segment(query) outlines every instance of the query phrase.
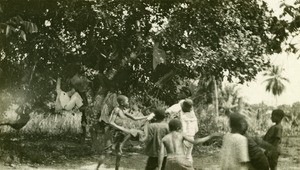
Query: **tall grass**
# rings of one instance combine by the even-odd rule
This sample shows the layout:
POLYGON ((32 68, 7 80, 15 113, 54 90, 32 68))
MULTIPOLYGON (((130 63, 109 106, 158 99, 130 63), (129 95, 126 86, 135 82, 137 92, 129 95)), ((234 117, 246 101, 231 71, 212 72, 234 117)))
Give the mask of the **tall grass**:
MULTIPOLYGON (((33 134, 47 134, 52 135, 63 134, 67 133, 76 134, 81 132, 81 115, 83 115, 79 112, 65 111, 59 114, 43 113, 34 112, 30 113, 30 119, 28 123, 20 130, 20 133, 33 134)), ((3 118, 0 123, 12 123, 18 119, 18 115, 15 111, 18 107, 18 105, 13 105, 4 113, 3 118)), ((6 133, 14 132, 15 130, 11 128, 8 126, 4 126, 0 127, 1 132, 6 133)))

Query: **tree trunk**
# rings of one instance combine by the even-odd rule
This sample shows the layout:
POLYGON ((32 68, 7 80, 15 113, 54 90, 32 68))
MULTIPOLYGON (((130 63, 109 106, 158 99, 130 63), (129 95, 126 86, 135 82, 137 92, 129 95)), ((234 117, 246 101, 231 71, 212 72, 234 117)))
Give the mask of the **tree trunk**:
POLYGON ((219 108, 218 93, 218 89, 217 82, 214 76, 213 77, 214 91, 214 96, 215 102, 214 100, 215 104, 215 110, 216 116, 219 116, 219 108))
MULTIPOLYGON (((104 127, 100 127, 104 125, 101 125, 98 120, 99 116, 99 115, 96 117, 94 117, 93 123, 92 123, 90 132, 91 134, 92 150, 97 153, 100 153, 105 147, 105 136, 104 127)), ((95 98, 94 105, 91 111, 98 114, 101 114, 101 109, 102 111, 103 104, 105 97, 104 93, 103 95, 97 95, 95 98)))

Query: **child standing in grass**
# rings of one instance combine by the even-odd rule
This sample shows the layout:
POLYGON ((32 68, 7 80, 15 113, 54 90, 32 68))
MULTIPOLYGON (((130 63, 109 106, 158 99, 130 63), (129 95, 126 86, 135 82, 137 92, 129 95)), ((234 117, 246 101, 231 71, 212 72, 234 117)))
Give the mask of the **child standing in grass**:
POLYGON ((241 134, 243 130, 243 119, 242 115, 238 114, 231 114, 229 119, 229 123, 231 130, 231 132, 224 135, 223 140, 223 142, 221 152, 221 166, 222 170, 239 170, 248 169, 248 167, 247 163, 249 162, 248 143, 247 138, 241 134))
POLYGON ((284 114, 283 110, 279 109, 277 109, 272 111, 271 119, 274 124, 275 122, 275 125, 271 126, 263 138, 263 140, 269 143, 275 147, 277 149, 270 150, 266 150, 266 155, 267 155, 271 170, 273 170, 277 169, 278 159, 278 158, 280 154, 280 145, 282 137, 283 129, 281 122, 285 114, 284 114))
MULTIPOLYGON (((182 126, 183 134, 188 137, 192 139, 194 139, 195 134, 197 133, 199 129, 198 126, 198 122, 197 118, 194 113, 193 108, 193 101, 190 99, 186 99, 182 102, 181 107, 182 112, 181 110, 179 117, 182 124, 182 126)), ((193 162, 192 153, 193 148, 193 144, 187 141, 184 141, 184 145, 186 156, 189 161, 193 162)))

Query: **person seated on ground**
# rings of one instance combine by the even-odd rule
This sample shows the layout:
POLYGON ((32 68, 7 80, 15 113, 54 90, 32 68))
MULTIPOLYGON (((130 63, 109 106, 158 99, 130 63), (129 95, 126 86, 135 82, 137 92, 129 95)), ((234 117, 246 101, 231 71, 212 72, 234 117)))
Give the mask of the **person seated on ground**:
MULTIPOLYGON (((145 144, 145 153, 148 157, 148 158, 145 170, 154 170, 159 167, 158 166, 158 161, 159 153, 162 142, 162 138, 169 133, 168 126, 167 122, 165 121, 166 115, 165 111, 161 109, 158 109, 154 110, 155 117, 153 118, 155 121, 150 123, 150 124, 147 122, 144 128, 144 132, 145 134, 141 141, 146 143, 145 144)), ((164 168, 166 157, 164 157, 164 159, 162 167, 164 168)))
POLYGON ((146 120, 146 119, 150 120, 154 115, 152 114, 148 116, 142 116, 136 117, 132 116, 129 112, 129 102, 128 97, 127 97, 123 95, 119 95, 117 98, 117 102, 119 106, 115 107, 112 112, 110 117, 109 124, 113 126, 115 128, 125 133, 125 137, 120 137, 123 138, 123 139, 118 149, 118 153, 122 155, 122 150, 124 145, 130 138, 134 138, 135 139, 139 138, 143 135, 143 131, 141 130, 136 129, 136 127, 132 127, 132 123, 129 122, 128 119, 136 121, 139 120, 146 120))
POLYGON ((57 79, 57 83, 56 90, 57 94, 55 106, 55 111, 67 110, 68 111, 75 109, 75 108, 78 109, 82 106, 83 106, 83 100, 81 96, 80 96, 78 92, 76 92, 75 88, 72 88, 70 91, 66 92, 61 89, 61 79, 59 78, 57 79))
POLYGON ((247 138, 248 142, 248 149, 250 161, 249 170, 269 170, 270 168, 268 160, 262 149, 255 141, 255 139, 246 134, 248 128, 248 124, 246 120, 242 118, 241 123, 242 123, 242 127, 241 134, 243 135, 247 138))
MULTIPOLYGON (((198 122, 197 118, 194 113, 192 109, 193 109, 193 101, 190 99, 186 99, 182 102, 181 106, 181 110, 182 110, 180 113, 179 118, 182 124, 183 129, 182 127, 183 133, 184 135, 192 139, 194 139, 195 134, 197 133, 199 129, 198 126, 198 122)), ((192 162, 193 162, 192 156, 193 144, 187 141, 184 141, 184 145, 187 158, 189 160, 192 162)))
POLYGON ((194 144, 199 144, 207 141, 214 137, 217 137, 221 135, 220 133, 216 133, 206 137, 202 138, 193 139, 183 135, 182 130, 182 125, 180 120, 178 119, 172 119, 169 123, 169 129, 170 133, 165 136, 162 140, 162 143, 160 151, 159 160, 159 170, 162 170, 163 161, 165 154, 165 150, 167 153, 167 158, 165 166, 165 170, 193 170, 193 163, 187 159, 185 154, 184 143, 182 143, 186 140, 194 144))

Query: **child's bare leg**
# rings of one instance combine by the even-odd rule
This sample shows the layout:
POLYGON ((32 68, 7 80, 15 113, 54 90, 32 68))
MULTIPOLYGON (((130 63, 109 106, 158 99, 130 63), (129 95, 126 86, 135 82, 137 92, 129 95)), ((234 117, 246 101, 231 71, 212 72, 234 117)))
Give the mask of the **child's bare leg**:
POLYGON ((131 134, 127 134, 124 138, 122 142, 120 144, 119 149, 119 153, 122 153, 122 149, 123 149, 125 143, 131 138, 131 134))

